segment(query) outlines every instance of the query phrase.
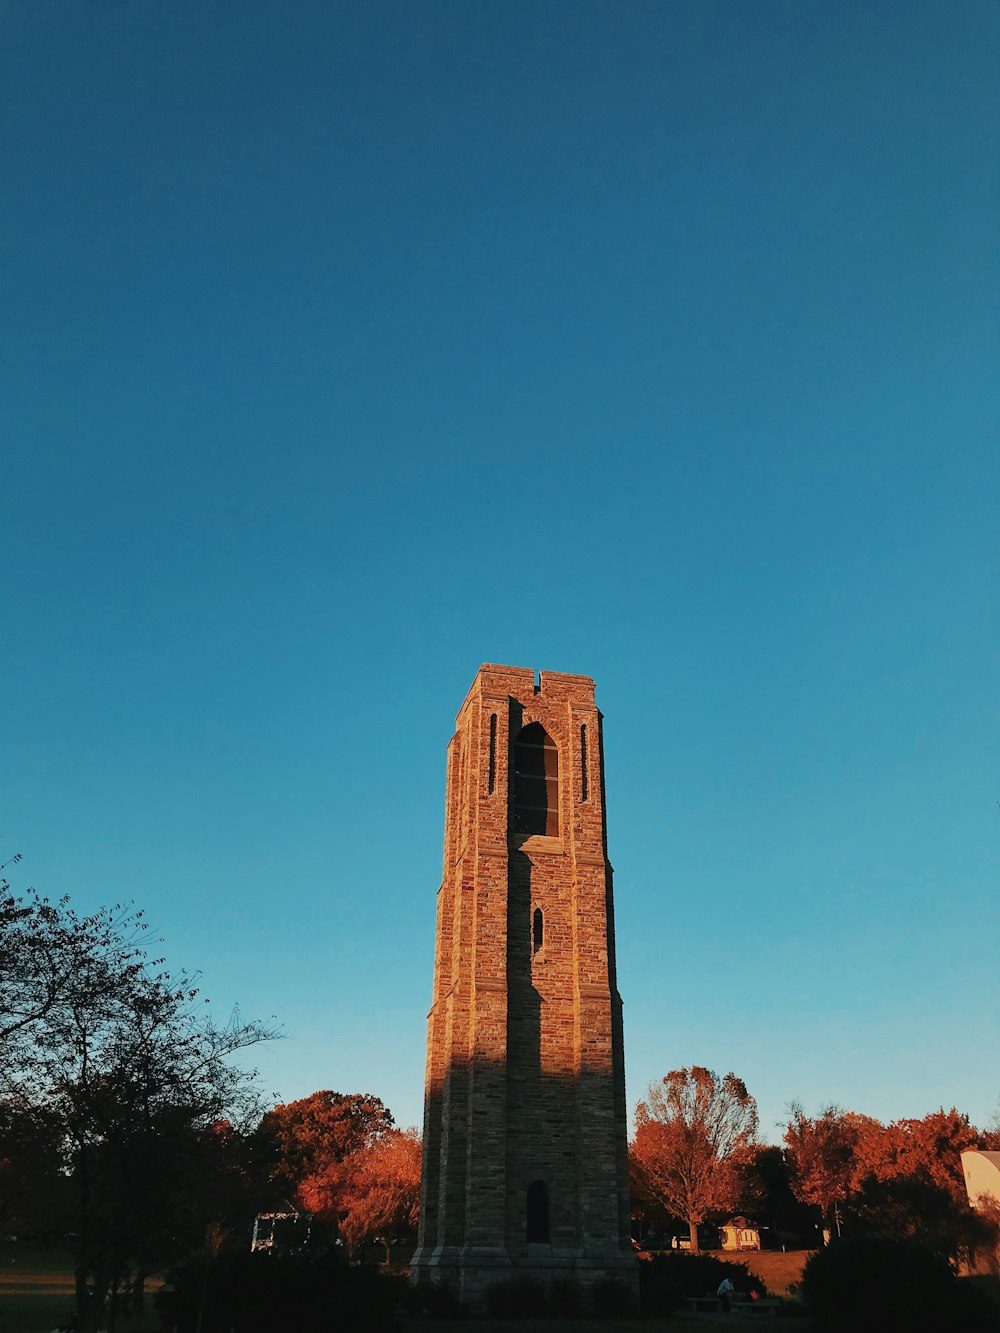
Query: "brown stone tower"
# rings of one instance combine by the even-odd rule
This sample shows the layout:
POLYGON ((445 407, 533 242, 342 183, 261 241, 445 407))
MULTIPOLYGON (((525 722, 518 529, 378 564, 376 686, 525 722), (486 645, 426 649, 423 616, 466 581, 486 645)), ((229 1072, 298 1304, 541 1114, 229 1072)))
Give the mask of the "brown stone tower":
POLYGON ((637 1269, 630 1242, 621 1000, 616 985, 611 867, 607 859, 601 721, 590 677, 533 671, 523 668, 483 665, 459 713, 448 756, 443 883, 438 894, 434 991, 428 1026, 420 1235, 412 1266, 414 1277, 449 1281, 473 1304, 491 1283, 527 1272, 544 1281, 572 1277, 585 1284, 610 1274, 637 1288, 637 1269))

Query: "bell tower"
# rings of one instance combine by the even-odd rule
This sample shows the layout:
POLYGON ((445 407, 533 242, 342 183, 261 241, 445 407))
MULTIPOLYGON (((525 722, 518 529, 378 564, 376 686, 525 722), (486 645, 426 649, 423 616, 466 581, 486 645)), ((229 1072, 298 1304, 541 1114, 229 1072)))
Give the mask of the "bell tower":
POLYGON ((612 869, 607 858, 601 718, 591 678, 512 667, 483 665, 463 703, 448 753, 443 881, 438 894, 433 1000, 428 1022, 420 1233, 411 1268, 415 1279, 447 1280, 473 1305, 492 1283, 528 1273, 544 1283, 572 1277, 585 1287, 604 1275, 620 1278, 637 1292, 637 1268, 630 1244, 622 1022, 615 967, 612 869))

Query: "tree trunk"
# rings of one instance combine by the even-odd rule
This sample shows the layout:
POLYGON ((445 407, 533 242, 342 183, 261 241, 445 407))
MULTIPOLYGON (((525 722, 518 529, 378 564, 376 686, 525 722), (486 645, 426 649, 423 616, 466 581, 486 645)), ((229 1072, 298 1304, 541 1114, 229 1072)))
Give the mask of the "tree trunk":
POLYGON ((142 1316, 144 1309, 144 1295, 145 1273, 140 1269, 136 1274, 133 1282, 131 1294, 131 1314, 138 1316, 142 1316))
POLYGON ((195 1333, 201 1333, 207 1300, 207 1295, 209 1279, 209 1271, 211 1263, 211 1256, 207 1255, 204 1262, 204 1269, 195 1328, 195 1333))
POLYGON ((85 1300, 82 1310, 78 1309, 77 1317, 79 1333, 97 1333, 104 1321, 104 1316, 110 1282, 109 1276, 105 1270, 98 1270, 93 1273, 93 1280, 90 1293, 85 1300))
POLYGON ((698 1232, 698 1226, 697 1222, 689 1220, 690 1249, 693 1253, 699 1251, 698 1232))
POLYGON ((89 1274, 87 1264, 78 1253, 75 1266, 75 1303, 77 1320, 79 1320, 86 1306, 89 1274))
POLYGON ((121 1280, 116 1276, 111 1285, 107 1309, 106 1322, 107 1333, 115 1333, 120 1305, 121 1287, 121 1280))

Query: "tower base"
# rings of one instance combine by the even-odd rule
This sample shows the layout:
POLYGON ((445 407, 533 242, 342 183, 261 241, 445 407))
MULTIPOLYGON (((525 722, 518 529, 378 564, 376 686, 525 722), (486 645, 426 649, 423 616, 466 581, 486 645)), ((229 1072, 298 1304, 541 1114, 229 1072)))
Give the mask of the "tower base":
POLYGON ((411 1282, 429 1281, 437 1285, 447 1285, 473 1314, 491 1313, 491 1292, 499 1285, 529 1280, 536 1282, 548 1297, 553 1286, 561 1289, 565 1299, 566 1289, 574 1285, 578 1288, 582 1314, 594 1312, 591 1290, 597 1283, 610 1279, 623 1285, 623 1313, 637 1314, 639 1310, 639 1268, 635 1255, 614 1251, 604 1254, 559 1249, 545 1245, 531 1248, 539 1252, 512 1257, 504 1250, 443 1250, 424 1257, 417 1251, 411 1264, 411 1282))

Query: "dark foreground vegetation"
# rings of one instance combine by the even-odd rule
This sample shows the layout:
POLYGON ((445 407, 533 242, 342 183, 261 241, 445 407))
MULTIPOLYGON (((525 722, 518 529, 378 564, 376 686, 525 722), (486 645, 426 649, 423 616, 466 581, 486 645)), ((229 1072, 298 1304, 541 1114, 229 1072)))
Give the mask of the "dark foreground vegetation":
POLYGON ((169 975, 144 947, 148 929, 141 913, 123 905, 81 917, 64 900, 53 904, 32 894, 18 898, 3 883, 0 896, 0 1234, 63 1239, 72 1252, 76 1330, 92 1333, 141 1305, 146 1277, 211 1238, 211 1224, 221 1233, 246 1206, 242 1124, 260 1117, 253 1082, 234 1057, 272 1034, 267 1026, 234 1018, 220 1027, 209 1017, 190 978, 169 975))
POLYGON ((814 1319, 816 1333, 841 1333, 845 1330, 871 1330, 887 1333, 995 1333, 1000 1326, 995 1286, 960 1278, 945 1258, 917 1240, 858 1235, 841 1240, 813 1256, 805 1268, 801 1288, 804 1305, 814 1319))
MULTIPOLYGON (((338 1252, 277 1256, 224 1247, 213 1258, 184 1260, 166 1273, 166 1281, 147 1297, 143 1314, 120 1309, 117 1316, 119 1333, 366 1333, 441 1333, 466 1323, 481 1333, 626 1333, 631 1329, 660 1333, 698 1328, 704 1333, 744 1325, 748 1315, 690 1314, 685 1298, 713 1293, 724 1275, 731 1278, 739 1296, 766 1290, 742 1264, 710 1255, 671 1254, 640 1265, 642 1315, 627 1312, 627 1293, 615 1282, 604 1283, 588 1295, 573 1283, 542 1284, 530 1278, 498 1283, 489 1294, 487 1309, 474 1319, 448 1287, 411 1286, 404 1275, 371 1265, 352 1266, 338 1252)), ((1000 1286, 995 1279, 958 1278, 948 1262, 912 1242, 862 1236, 836 1242, 807 1261, 797 1298, 784 1301, 774 1322, 785 1333, 995 1333, 1000 1329, 1000 1286)), ((72 1255, 29 1253, 9 1261, 16 1246, 0 1246, 0 1329, 5 1333, 46 1333, 69 1322, 74 1301, 72 1255)))
POLYGON ((331 1257, 279 1256, 243 1253, 182 1265, 168 1274, 168 1282, 155 1300, 164 1328, 182 1333, 270 1333, 285 1329, 299 1333, 324 1330, 364 1333, 391 1333, 396 1325, 396 1311, 407 1288, 405 1278, 365 1266, 352 1267, 331 1257))
POLYGON ((124 904, 83 917, 65 899, 53 903, 30 892, 20 896, 0 883, 0 1238, 19 1237, 37 1250, 63 1253, 73 1270, 69 1293, 55 1277, 0 1285, 0 1330, 21 1333, 26 1326, 13 1308, 60 1286, 60 1323, 72 1316, 75 1333, 121 1333, 144 1312, 148 1279, 168 1271, 178 1279, 178 1327, 186 1274, 199 1268, 219 1278, 220 1300, 234 1301, 240 1289, 260 1308, 273 1311, 283 1285, 286 1303, 301 1300, 308 1320, 325 1285, 345 1311, 366 1302, 375 1311, 392 1302, 381 1287, 360 1288, 375 1277, 347 1272, 346 1256, 377 1234, 386 1247, 413 1234, 419 1189, 420 1137, 397 1129, 378 1097, 319 1092, 297 1103, 266 1109, 245 1053, 277 1034, 272 1026, 232 1016, 223 1026, 214 1022, 191 977, 165 972, 162 958, 152 957, 144 914, 124 904), (281 1214, 300 1224, 284 1247, 309 1253, 265 1268, 248 1262, 256 1215, 281 1214), (330 1275, 319 1277, 321 1256, 330 1251, 330 1275), (282 1279, 284 1268, 297 1264, 294 1278, 282 1279))

